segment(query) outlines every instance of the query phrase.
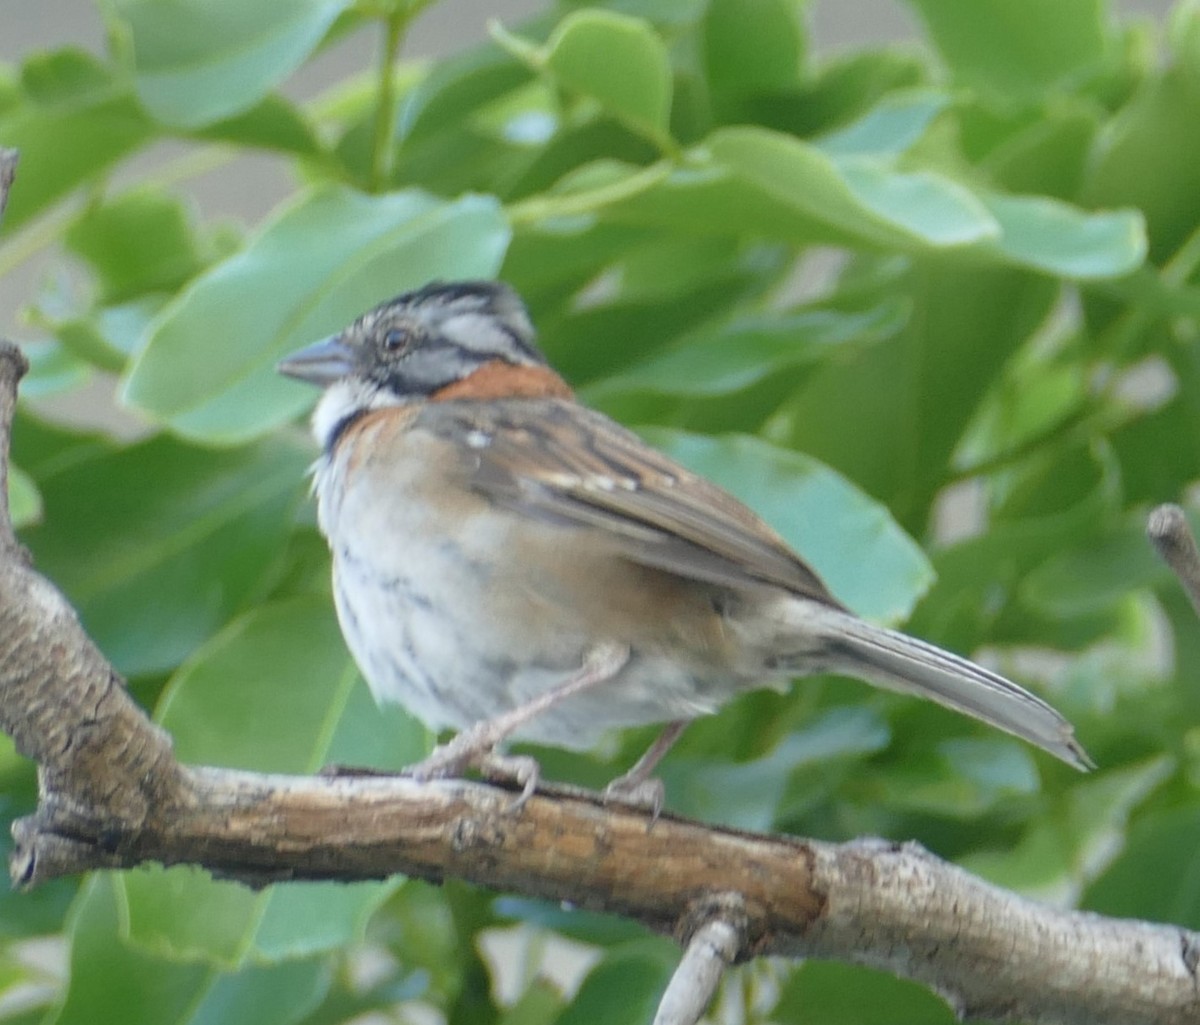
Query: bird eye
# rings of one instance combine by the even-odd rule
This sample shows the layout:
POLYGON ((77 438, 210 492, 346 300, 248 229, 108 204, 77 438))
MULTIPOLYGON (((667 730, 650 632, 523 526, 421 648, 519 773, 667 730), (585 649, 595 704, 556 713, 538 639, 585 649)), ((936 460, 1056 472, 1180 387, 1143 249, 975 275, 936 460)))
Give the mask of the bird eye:
POLYGON ((395 352, 406 346, 411 340, 411 332, 405 328, 391 328, 386 333, 383 340, 385 349, 390 352, 395 352))

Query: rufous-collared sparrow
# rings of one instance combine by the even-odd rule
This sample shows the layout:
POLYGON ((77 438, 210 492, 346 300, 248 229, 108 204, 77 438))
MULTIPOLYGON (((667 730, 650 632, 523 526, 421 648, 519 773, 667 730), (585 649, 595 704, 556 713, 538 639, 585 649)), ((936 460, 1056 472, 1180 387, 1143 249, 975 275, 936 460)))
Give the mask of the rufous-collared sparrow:
POLYGON ((660 740, 609 790, 656 802, 651 771, 690 719, 715 711, 738 693, 785 678, 828 671, 861 677, 884 687, 922 695, 1028 740, 1077 768, 1091 765, 1068 722, 1044 701, 997 674, 925 642, 867 623, 850 612, 769 526, 725 491, 677 464, 607 417, 578 403, 534 344, 534 332, 520 297, 500 282, 433 283, 373 308, 341 333, 284 359, 280 372, 324 387, 312 421, 323 454, 314 468, 319 522, 332 550, 335 605, 347 644, 377 699, 399 702, 431 728, 462 731, 412 770, 419 778, 455 774, 470 765, 515 776, 529 794, 538 776, 532 760, 503 758, 494 749, 510 735, 567 748, 588 748, 611 727, 667 723, 660 740))

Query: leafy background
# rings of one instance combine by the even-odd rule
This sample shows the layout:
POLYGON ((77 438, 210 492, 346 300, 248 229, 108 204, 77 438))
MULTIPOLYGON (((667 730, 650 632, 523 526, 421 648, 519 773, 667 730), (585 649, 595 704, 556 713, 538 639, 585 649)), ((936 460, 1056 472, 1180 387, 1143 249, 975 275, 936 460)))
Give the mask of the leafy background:
MULTIPOLYGON (((671 808, 712 821, 840 839, 867 833, 919 841, 992 880, 1047 901, 1200 927, 1200 633, 1189 606, 1141 538, 1149 506, 1194 498, 1200 443, 1200 132, 1200 3, 1184 0, 1162 19, 1119 19, 1103 0, 910 0, 919 42, 814 54, 808 5, 794 0, 619 0, 590 7, 564 0, 445 60, 398 59, 416 0, 106 0, 103 56, 64 45, 0 67, 0 143, 22 149, 20 175, 0 237, 0 274, 42 267, 23 312, 32 362, 16 436, 14 500, 24 539, 188 761, 304 773, 331 761, 399 767, 432 742, 400 709, 376 710, 340 644, 303 475, 313 452, 301 420, 314 395, 271 371, 280 354, 342 325, 368 305, 433 277, 502 276, 526 295, 548 354, 587 399, 749 500, 817 565, 841 597, 864 614, 989 660, 1045 694, 1071 717, 1101 769, 1087 777, 943 710, 834 678, 747 696, 690 730, 664 768, 671 808), (290 170, 286 198, 248 225, 201 215, 188 189, 200 173, 251 153, 290 170), (300 103, 280 89, 297 69, 356 32, 371 37, 379 60, 300 103), (114 380, 121 431, 82 429, 76 413, 114 380)), ((439 1020, 453 1023, 647 1021, 676 957, 672 945, 624 923, 449 884, 291 885, 253 894, 184 869, 143 870, 0 895, 0 1019, 13 1022, 254 1023, 439 1020)), ((948 1023, 949 1007, 916 986, 852 966, 758 964, 732 972, 712 1014, 720 1021, 948 1023)), ((548 775, 598 785, 649 739, 637 730, 589 757, 539 751, 548 775)), ((34 771, 0 744, 1 808, 9 819, 32 809, 34 771)))

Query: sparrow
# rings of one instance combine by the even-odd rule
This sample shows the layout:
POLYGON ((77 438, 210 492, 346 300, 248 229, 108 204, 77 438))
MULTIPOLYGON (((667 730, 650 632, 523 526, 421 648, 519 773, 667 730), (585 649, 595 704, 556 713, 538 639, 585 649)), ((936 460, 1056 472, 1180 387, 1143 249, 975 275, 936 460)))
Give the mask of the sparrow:
POLYGON ((313 471, 319 526, 331 549, 334 601, 344 639, 378 702, 399 702, 434 732, 452 727, 458 734, 408 771, 419 779, 457 775, 472 767, 521 785, 520 806, 538 783, 537 763, 501 753, 509 737, 578 750, 592 747, 610 729, 656 723, 665 727, 645 756, 608 787, 608 795, 660 807, 663 794, 652 770, 692 719, 709 714, 744 691, 815 673, 837 673, 928 698, 1020 737, 1082 770, 1093 766, 1068 721, 1047 703, 1004 677, 927 642, 864 621, 834 597, 818 575, 756 514, 721 488, 684 468, 612 420, 580 403, 537 348, 533 326, 519 295, 501 282, 429 283, 377 306, 341 332, 283 359, 279 372, 323 388, 311 422, 321 453, 313 471))

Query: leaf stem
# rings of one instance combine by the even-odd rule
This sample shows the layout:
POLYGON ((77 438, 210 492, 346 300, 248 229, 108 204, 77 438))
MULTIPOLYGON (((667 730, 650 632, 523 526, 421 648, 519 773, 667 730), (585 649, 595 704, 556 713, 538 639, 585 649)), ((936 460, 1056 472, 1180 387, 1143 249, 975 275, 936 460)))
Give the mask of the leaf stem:
POLYGON ((942 483, 942 486, 955 484, 976 477, 990 475, 1014 465, 1034 454, 1040 449, 1088 423, 1094 410, 1091 403, 1082 403, 1051 424, 1028 437, 1001 451, 985 457, 970 465, 953 469, 942 483))
POLYGON ((378 99, 373 136, 369 189, 376 194, 386 189, 392 170, 392 156, 397 107, 394 69, 413 9, 421 6, 403 7, 398 6, 386 15, 383 45, 379 70, 378 99))

